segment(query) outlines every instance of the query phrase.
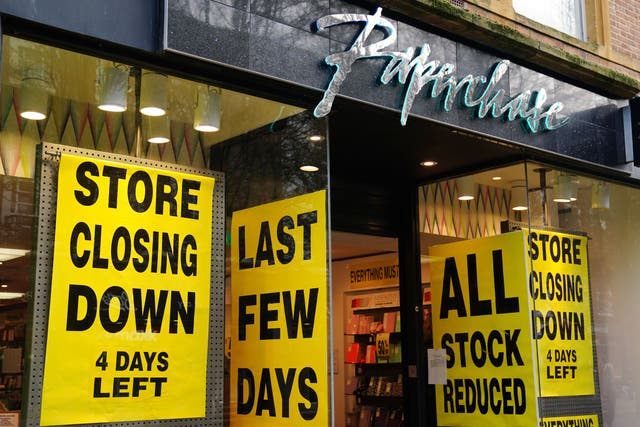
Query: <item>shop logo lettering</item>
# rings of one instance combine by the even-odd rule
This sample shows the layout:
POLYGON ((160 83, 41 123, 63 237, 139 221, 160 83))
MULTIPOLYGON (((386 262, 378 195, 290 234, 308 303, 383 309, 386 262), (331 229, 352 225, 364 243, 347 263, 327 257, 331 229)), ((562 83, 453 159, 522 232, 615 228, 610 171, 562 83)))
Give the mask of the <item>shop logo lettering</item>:
POLYGON ((487 76, 478 76, 468 75, 459 79, 454 76, 455 65, 450 63, 441 64, 439 60, 429 60, 430 46, 426 43, 419 47, 411 47, 402 52, 383 50, 396 42, 396 30, 390 22, 381 16, 382 9, 378 8, 374 15, 356 14, 334 14, 321 17, 316 23, 318 31, 341 24, 365 22, 363 27, 352 46, 347 51, 331 54, 325 58, 325 63, 336 68, 322 99, 313 111, 316 117, 326 116, 330 111, 335 97, 339 92, 342 84, 350 72, 353 64, 357 59, 384 58, 389 60, 380 77, 380 82, 385 85, 391 83, 396 76, 400 84, 405 85, 400 124, 405 125, 416 96, 426 87, 426 96, 430 98, 440 98, 443 111, 450 111, 457 99, 464 108, 474 108, 478 118, 502 118, 506 121, 522 120, 522 125, 527 132, 533 133, 558 129, 568 123, 568 118, 558 119, 557 115, 563 108, 562 102, 556 102, 545 108, 547 97, 544 87, 536 91, 526 90, 509 99, 505 95, 505 90, 496 88, 498 83, 508 70, 509 61, 503 59, 494 65, 487 76), (386 34, 386 38, 367 45, 367 40, 375 27, 380 27, 386 34))

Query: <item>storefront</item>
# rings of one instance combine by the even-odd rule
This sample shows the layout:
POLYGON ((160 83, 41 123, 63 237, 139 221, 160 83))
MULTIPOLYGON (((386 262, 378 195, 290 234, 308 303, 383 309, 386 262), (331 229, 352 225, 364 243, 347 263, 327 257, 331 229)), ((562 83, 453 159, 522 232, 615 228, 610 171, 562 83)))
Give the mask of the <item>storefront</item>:
POLYGON ((630 334, 638 295, 634 281, 639 238, 632 215, 640 203, 627 101, 612 99, 464 43, 420 28, 409 20, 346 2, 251 2, 179 1, 95 2, 79 12, 72 1, 28 6, 16 1, 0 5, 3 34, 0 151, 1 291, 2 388, 0 417, 10 425, 116 424, 121 425, 334 425, 339 426, 450 425, 579 425, 615 427, 634 425, 640 382, 634 364, 640 350, 630 334))

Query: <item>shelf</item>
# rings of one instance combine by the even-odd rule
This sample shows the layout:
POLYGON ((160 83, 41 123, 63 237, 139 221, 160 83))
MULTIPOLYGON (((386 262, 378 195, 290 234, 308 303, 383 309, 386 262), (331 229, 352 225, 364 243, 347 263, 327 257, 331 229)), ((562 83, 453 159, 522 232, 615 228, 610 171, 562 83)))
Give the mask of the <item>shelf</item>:
POLYGON ((399 332, 381 332, 361 333, 347 333, 343 334, 346 336, 361 337, 369 337, 374 336, 378 334, 384 333, 388 333, 392 335, 399 335, 402 333, 398 331, 399 332))
POLYGON ((350 374, 345 380, 345 399, 354 399, 360 410, 352 412, 347 410, 346 415, 359 417, 360 411, 370 410, 372 418, 377 407, 388 411, 401 411, 403 404, 402 390, 403 366, 401 362, 401 343, 399 294, 397 287, 376 292, 372 290, 360 293, 346 302, 347 310, 344 333, 345 351, 345 372, 350 374), (387 363, 387 359, 378 358, 378 348, 384 350, 382 354, 392 356, 393 363, 387 363), (364 359, 378 363, 364 363, 364 359), (369 332, 381 329, 390 331, 369 332), (368 331, 363 334, 358 331, 368 331))
POLYGON ((358 363, 345 362, 345 364, 361 366, 366 367, 385 366, 386 367, 402 367, 402 363, 398 362, 388 363, 368 363, 356 362, 358 363))
POLYGON ((392 305, 394 306, 374 307, 364 307, 354 308, 351 310, 355 313, 356 312, 379 311, 396 311, 400 310, 400 306, 396 305, 392 305))
MULTIPOLYGON (((386 368, 390 370, 396 370, 400 373, 399 369, 402 367, 402 363, 397 362, 389 363, 365 363, 359 362, 355 363, 351 362, 344 362, 344 365, 349 366, 355 366, 358 371, 367 370, 382 370, 386 368)), ((357 375, 362 375, 365 373, 360 373, 357 375)))
POLYGON ((358 397, 363 403, 376 404, 399 404, 403 403, 403 396, 388 396, 366 395, 358 395, 358 397))

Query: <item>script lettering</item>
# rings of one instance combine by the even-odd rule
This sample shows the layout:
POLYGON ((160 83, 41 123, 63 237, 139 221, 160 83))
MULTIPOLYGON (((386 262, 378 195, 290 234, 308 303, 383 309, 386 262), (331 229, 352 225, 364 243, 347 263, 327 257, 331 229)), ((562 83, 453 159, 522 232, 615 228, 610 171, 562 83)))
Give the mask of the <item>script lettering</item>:
POLYGON ((405 87, 401 113, 401 124, 405 125, 416 96, 426 87, 425 93, 428 98, 440 98, 441 106, 444 111, 450 111, 457 99, 464 108, 473 108, 478 118, 502 118, 506 121, 520 120, 525 131, 532 133, 555 130, 567 124, 568 118, 559 119, 556 115, 564 109, 562 102, 556 102, 544 109, 547 96, 546 91, 542 88, 536 91, 527 90, 507 99, 505 90, 497 88, 499 82, 508 71, 509 61, 502 60, 495 64, 488 76, 478 76, 468 75, 461 78, 454 77, 455 65, 428 58, 431 52, 430 46, 426 43, 419 47, 410 47, 403 52, 383 50, 395 43, 397 38, 396 30, 392 23, 381 16, 382 9, 378 8, 374 15, 358 14, 335 14, 322 17, 316 23, 318 31, 337 25, 364 22, 364 26, 349 49, 345 51, 332 54, 325 58, 325 62, 336 69, 322 99, 317 105, 314 111, 316 117, 324 117, 330 112, 335 97, 352 69, 352 65, 359 59, 379 58, 388 59, 387 64, 380 77, 380 82, 386 85, 392 82, 394 78, 405 87), (367 40, 377 26, 387 35, 381 40, 367 45, 367 40))

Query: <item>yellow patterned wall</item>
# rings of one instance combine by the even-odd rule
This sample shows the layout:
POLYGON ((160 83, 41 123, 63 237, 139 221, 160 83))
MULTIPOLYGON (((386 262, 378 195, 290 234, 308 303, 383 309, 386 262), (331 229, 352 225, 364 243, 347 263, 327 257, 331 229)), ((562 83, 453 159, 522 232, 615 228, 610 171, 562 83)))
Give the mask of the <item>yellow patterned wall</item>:
MULTIPOLYGON (((35 146, 43 141, 120 154, 136 156, 136 141, 135 113, 131 111, 120 113, 107 113, 100 110, 93 104, 52 97, 47 118, 41 121, 23 119, 18 113, 18 90, 4 85, 0 97, 0 174, 33 178, 35 166, 35 146)), ((141 157, 200 168, 205 168, 207 164, 208 150, 204 149, 199 133, 189 124, 171 121, 171 142, 164 144, 151 144, 142 140, 141 157)))
POLYGON ((440 235, 470 239, 500 234, 500 222, 509 219, 509 212, 510 192, 503 189, 484 185, 475 185, 475 199, 468 201, 458 201, 458 187, 455 180, 447 180, 419 187, 419 215, 421 232, 440 235))

